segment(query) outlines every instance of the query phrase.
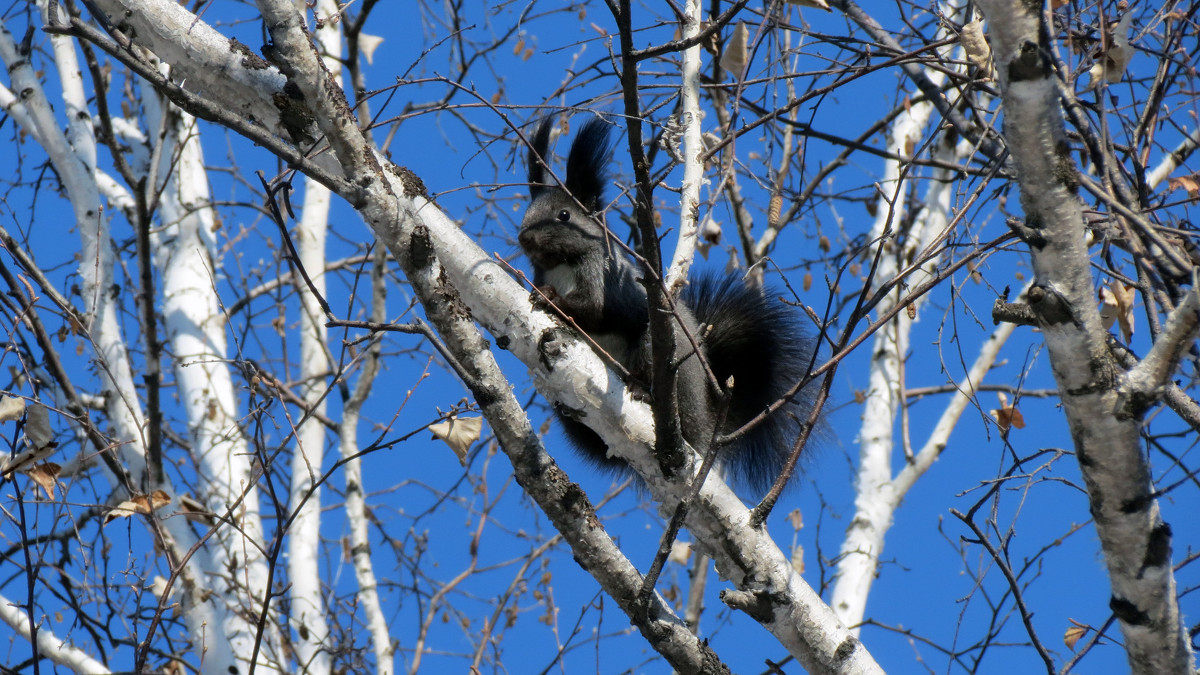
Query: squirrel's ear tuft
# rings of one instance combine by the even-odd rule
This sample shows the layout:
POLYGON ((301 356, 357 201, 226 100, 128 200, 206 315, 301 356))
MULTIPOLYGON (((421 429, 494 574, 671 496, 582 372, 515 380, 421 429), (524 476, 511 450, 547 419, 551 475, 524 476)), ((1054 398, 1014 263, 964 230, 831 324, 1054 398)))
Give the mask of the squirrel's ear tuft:
POLYGON ((527 159, 528 181, 530 185, 530 194, 531 200, 535 199, 547 189, 546 178, 550 135, 553 125, 553 117, 545 117, 538 124, 532 137, 527 159))
POLYGON ((573 141, 567 162, 566 187, 580 203, 593 210, 600 208, 607 171, 606 167, 609 161, 610 147, 609 137, 610 127, 604 120, 598 117, 592 117, 580 130, 573 141))

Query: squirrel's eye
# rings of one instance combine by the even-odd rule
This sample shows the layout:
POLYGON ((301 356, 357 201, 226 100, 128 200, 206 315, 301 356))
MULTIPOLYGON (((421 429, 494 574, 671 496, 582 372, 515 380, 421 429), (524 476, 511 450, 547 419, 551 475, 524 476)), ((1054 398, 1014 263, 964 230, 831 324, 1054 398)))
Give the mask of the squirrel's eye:
POLYGON ((561 222, 568 222, 570 219, 570 215, 569 211, 564 209, 558 212, 557 216, 557 220, 561 222))

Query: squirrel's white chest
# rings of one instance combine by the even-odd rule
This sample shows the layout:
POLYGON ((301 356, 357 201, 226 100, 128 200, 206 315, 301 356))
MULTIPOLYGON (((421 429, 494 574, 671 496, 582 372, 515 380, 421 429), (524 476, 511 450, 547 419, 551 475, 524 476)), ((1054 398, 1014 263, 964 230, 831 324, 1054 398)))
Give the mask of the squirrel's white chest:
POLYGON ((569 265, 564 263, 556 266, 545 271, 545 280, 546 284, 554 288, 557 294, 561 297, 567 296, 575 290, 577 283, 576 270, 569 265))

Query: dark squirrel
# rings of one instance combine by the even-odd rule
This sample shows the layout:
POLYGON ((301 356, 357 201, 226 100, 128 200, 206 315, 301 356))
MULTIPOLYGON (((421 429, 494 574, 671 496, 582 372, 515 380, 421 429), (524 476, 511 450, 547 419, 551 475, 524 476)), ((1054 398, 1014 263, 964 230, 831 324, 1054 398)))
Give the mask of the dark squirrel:
MULTIPOLYGON (((537 125, 527 157, 531 199, 519 233, 519 244, 532 263, 534 285, 636 379, 649 383, 650 349, 647 299, 640 268, 611 237, 603 223, 603 195, 610 153, 609 124, 594 117, 579 130, 568 153, 564 187, 549 183, 546 170, 552 122, 549 117, 537 125)), ((732 376, 734 384, 721 434, 735 431, 782 397, 807 373, 816 345, 805 333, 796 310, 745 284, 737 274, 720 277, 702 275, 689 281, 677 306, 679 323, 698 340, 717 381, 724 385, 732 376)), ((802 426, 811 416, 814 393, 806 388, 788 405, 774 413, 745 436, 721 449, 716 466, 732 484, 765 493, 781 473, 802 426)), ((714 435, 720 397, 712 390, 700 360, 693 355, 683 359, 675 379, 684 439, 703 456, 714 435)), ((601 469, 624 475, 632 471, 622 460, 608 456, 606 443, 579 420, 580 413, 555 408, 568 438, 586 459, 601 469)), ((695 353, 684 332, 676 326, 676 359, 695 353)))

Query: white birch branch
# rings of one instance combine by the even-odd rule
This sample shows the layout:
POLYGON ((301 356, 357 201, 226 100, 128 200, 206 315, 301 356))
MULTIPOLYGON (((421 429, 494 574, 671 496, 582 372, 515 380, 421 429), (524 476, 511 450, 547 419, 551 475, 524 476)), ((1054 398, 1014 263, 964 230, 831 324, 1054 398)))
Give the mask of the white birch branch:
MULTIPOLYGON (((40 620, 36 640, 38 655, 64 667, 69 668, 79 675, 109 675, 112 671, 77 647, 59 638, 40 620)), ((0 620, 12 628, 17 635, 27 641, 33 641, 30 628, 30 617, 24 610, 0 593, 0 620)))
POLYGON ((1048 56, 1046 17, 1041 7, 1010 0, 985 0, 979 3, 989 22, 988 33, 1002 89, 1005 113, 1003 132, 1018 172, 1025 221, 1023 233, 1028 242, 1036 281, 1029 294, 1030 305, 1044 337, 1085 484, 1112 587, 1110 606, 1119 620, 1131 669, 1136 673, 1192 672, 1196 666, 1180 615, 1171 557, 1171 529, 1161 518, 1139 434, 1148 401, 1123 399, 1118 389, 1124 372, 1106 345, 1106 333, 1100 321, 1086 243, 1083 203, 1077 195, 1079 176, 1062 121, 1057 76, 1048 56))
MULTIPOLYGON (((362 368, 350 398, 343 405, 342 421, 339 430, 340 451, 344 460, 343 473, 345 484, 345 510, 350 533, 350 552, 358 587, 358 601, 364 612, 374 654, 377 675, 391 675, 395 673, 394 650, 386 618, 379 598, 377 578, 373 569, 361 458, 357 456, 360 451, 357 432, 361 408, 368 397, 380 368, 381 342, 375 338, 365 351, 362 368)), ((371 320, 377 323, 386 322, 386 250, 381 247, 376 251, 371 270, 371 320)))
MULTIPOLYGON (((293 511, 293 520, 288 535, 289 596, 291 601, 289 621, 293 627, 297 662, 311 675, 328 675, 331 666, 329 635, 319 562, 321 511, 321 491, 317 483, 322 475, 326 432, 318 417, 324 416, 327 408, 325 401, 331 364, 328 353, 325 313, 317 296, 325 297, 326 235, 331 202, 331 190, 306 176, 303 209, 295 230, 295 240, 300 266, 306 270, 312 288, 298 277, 296 286, 300 297, 300 361, 301 395, 308 408, 297 429, 291 464, 290 506, 293 511)), ((315 38, 333 82, 341 85, 341 46, 340 23, 324 22, 315 32, 315 38)), ((334 0, 319 0, 314 10, 317 17, 324 17, 338 12, 334 0)))
MULTIPOLYGON (((9 32, 0 29, 0 58, 13 65, 9 70, 15 87, 24 93, 29 133, 49 155, 63 181, 76 218, 84 252, 79 271, 85 282, 83 295, 88 315, 92 317, 88 329, 105 377, 106 409, 118 444, 116 450, 127 476, 110 476, 110 481, 124 490, 141 490, 145 467, 141 411, 127 355, 109 291, 113 263, 106 216, 102 215, 98 186, 102 178, 95 169, 95 144, 91 128, 91 118, 78 76, 80 66, 74 56, 74 43, 62 36, 55 36, 56 66, 76 74, 64 77, 64 96, 70 116, 79 120, 68 126, 71 142, 61 133, 44 92, 28 60, 19 54, 9 32)), ((188 565, 178 572, 187 590, 186 619, 194 635, 212 636, 216 644, 194 643, 198 652, 213 651, 205 663, 205 674, 229 673, 235 657, 225 645, 222 616, 206 598, 211 595, 201 581, 215 570, 205 551, 188 558, 188 565)), ((197 542, 184 519, 167 517, 159 521, 164 526, 166 541, 173 546, 178 560, 197 542)), ((174 489, 164 484, 167 493, 177 497, 174 489)))
MULTIPOLYGON (((946 409, 925 448, 895 477, 893 471, 896 420, 904 405, 902 360, 908 353, 913 320, 903 311, 875 336, 860 442, 860 460, 856 486, 855 510, 840 551, 831 603, 839 618, 857 634, 865 613, 867 600, 878 572, 879 561, 894 514, 910 488, 944 448, 945 441, 969 399, 996 357, 996 352, 1012 330, 995 333, 946 409)), ((907 287, 918 286, 930 279, 940 258, 933 249, 941 245, 955 221, 950 218, 953 189, 949 171, 936 170, 922 209, 899 240, 903 245, 897 249, 893 228, 904 221, 908 171, 900 160, 885 161, 879 208, 871 235, 885 250, 875 274, 876 289, 928 254, 928 259, 908 276, 907 287)), ((921 141, 935 106, 925 99, 910 106, 894 120, 887 148, 892 156, 907 156, 921 141)), ((962 142, 956 152, 941 147, 934 154, 950 164, 972 149, 962 142)), ((887 314, 904 294, 899 287, 876 306, 878 314, 887 314)), ((939 86, 946 74, 932 69, 926 73, 927 80, 939 86)), ((944 3, 942 9, 946 16, 954 16, 962 10, 954 3, 944 3)), ((913 302, 917 315, 928 300, 928 294, 913 302)), ((945 37, 946 27, 941 27, 938 38, 945 37)), ((953 48, 942 47, 945 57, 953 48)))
MULTIPOLYGON (((192 443, 192 453, 203 494, 197 495, 210 511, 223 517, 230 515, 236 525, 221 520, 215 534, 216 545, 206 547, 212 562, 206 578, 217 581, 211 600, 222 605, 220 625, 229 641, 225 648, 210 651, 206 659, 220 660, 222 650, 245 669, 253 653, 257 622, 267 590, 268 572, 263 550, 264 543, 255 473, 251 470, 251 452, 238 426, 239 411, 226 339, 226 323, 214 289, 214 216, 196 119, 185 113, 173 113, 156 175, 166 177, 160 201, 160 219, 167 224, 156 246, 154 263, 161 275, 163 331, 172 353, 176 388, 186 415, 192 443)), ((268 616, 265 637, 257 668, 269 670, 282 662, 274 621, 268 616)), ((155 105, 147 106, 148 124, 155 127, 165 111, 155 105)))
POLYGON ((1200 145, 1200 127, 1196 127, 1177 145, 1175 149, 1166 155, 1157 166, 1146 174, 1146 185, 1152 189, 1156 187, 1169 177, 1171 173, 1183 163, 1200 145))
MULTIPOLYGON (((702 122, 699 103, 701 48, 698 43, 684 50, 682 57, 680 94, 680 111, 676 126, 683 131, 680 149, 684 173, 681 185, 679 235, 667 275, 667 293, 672 296, 686 284, 695 252, 699 229, 700 188, 704 178, 704 167, 701 158, 704 148, 701 138, 702 122)), ((682 35, 685 40, 693 38, 700 33, 701 0, 687 0, 682 35)), ((674 139, 665 134, 664 139, 669 145, 674 139)))

